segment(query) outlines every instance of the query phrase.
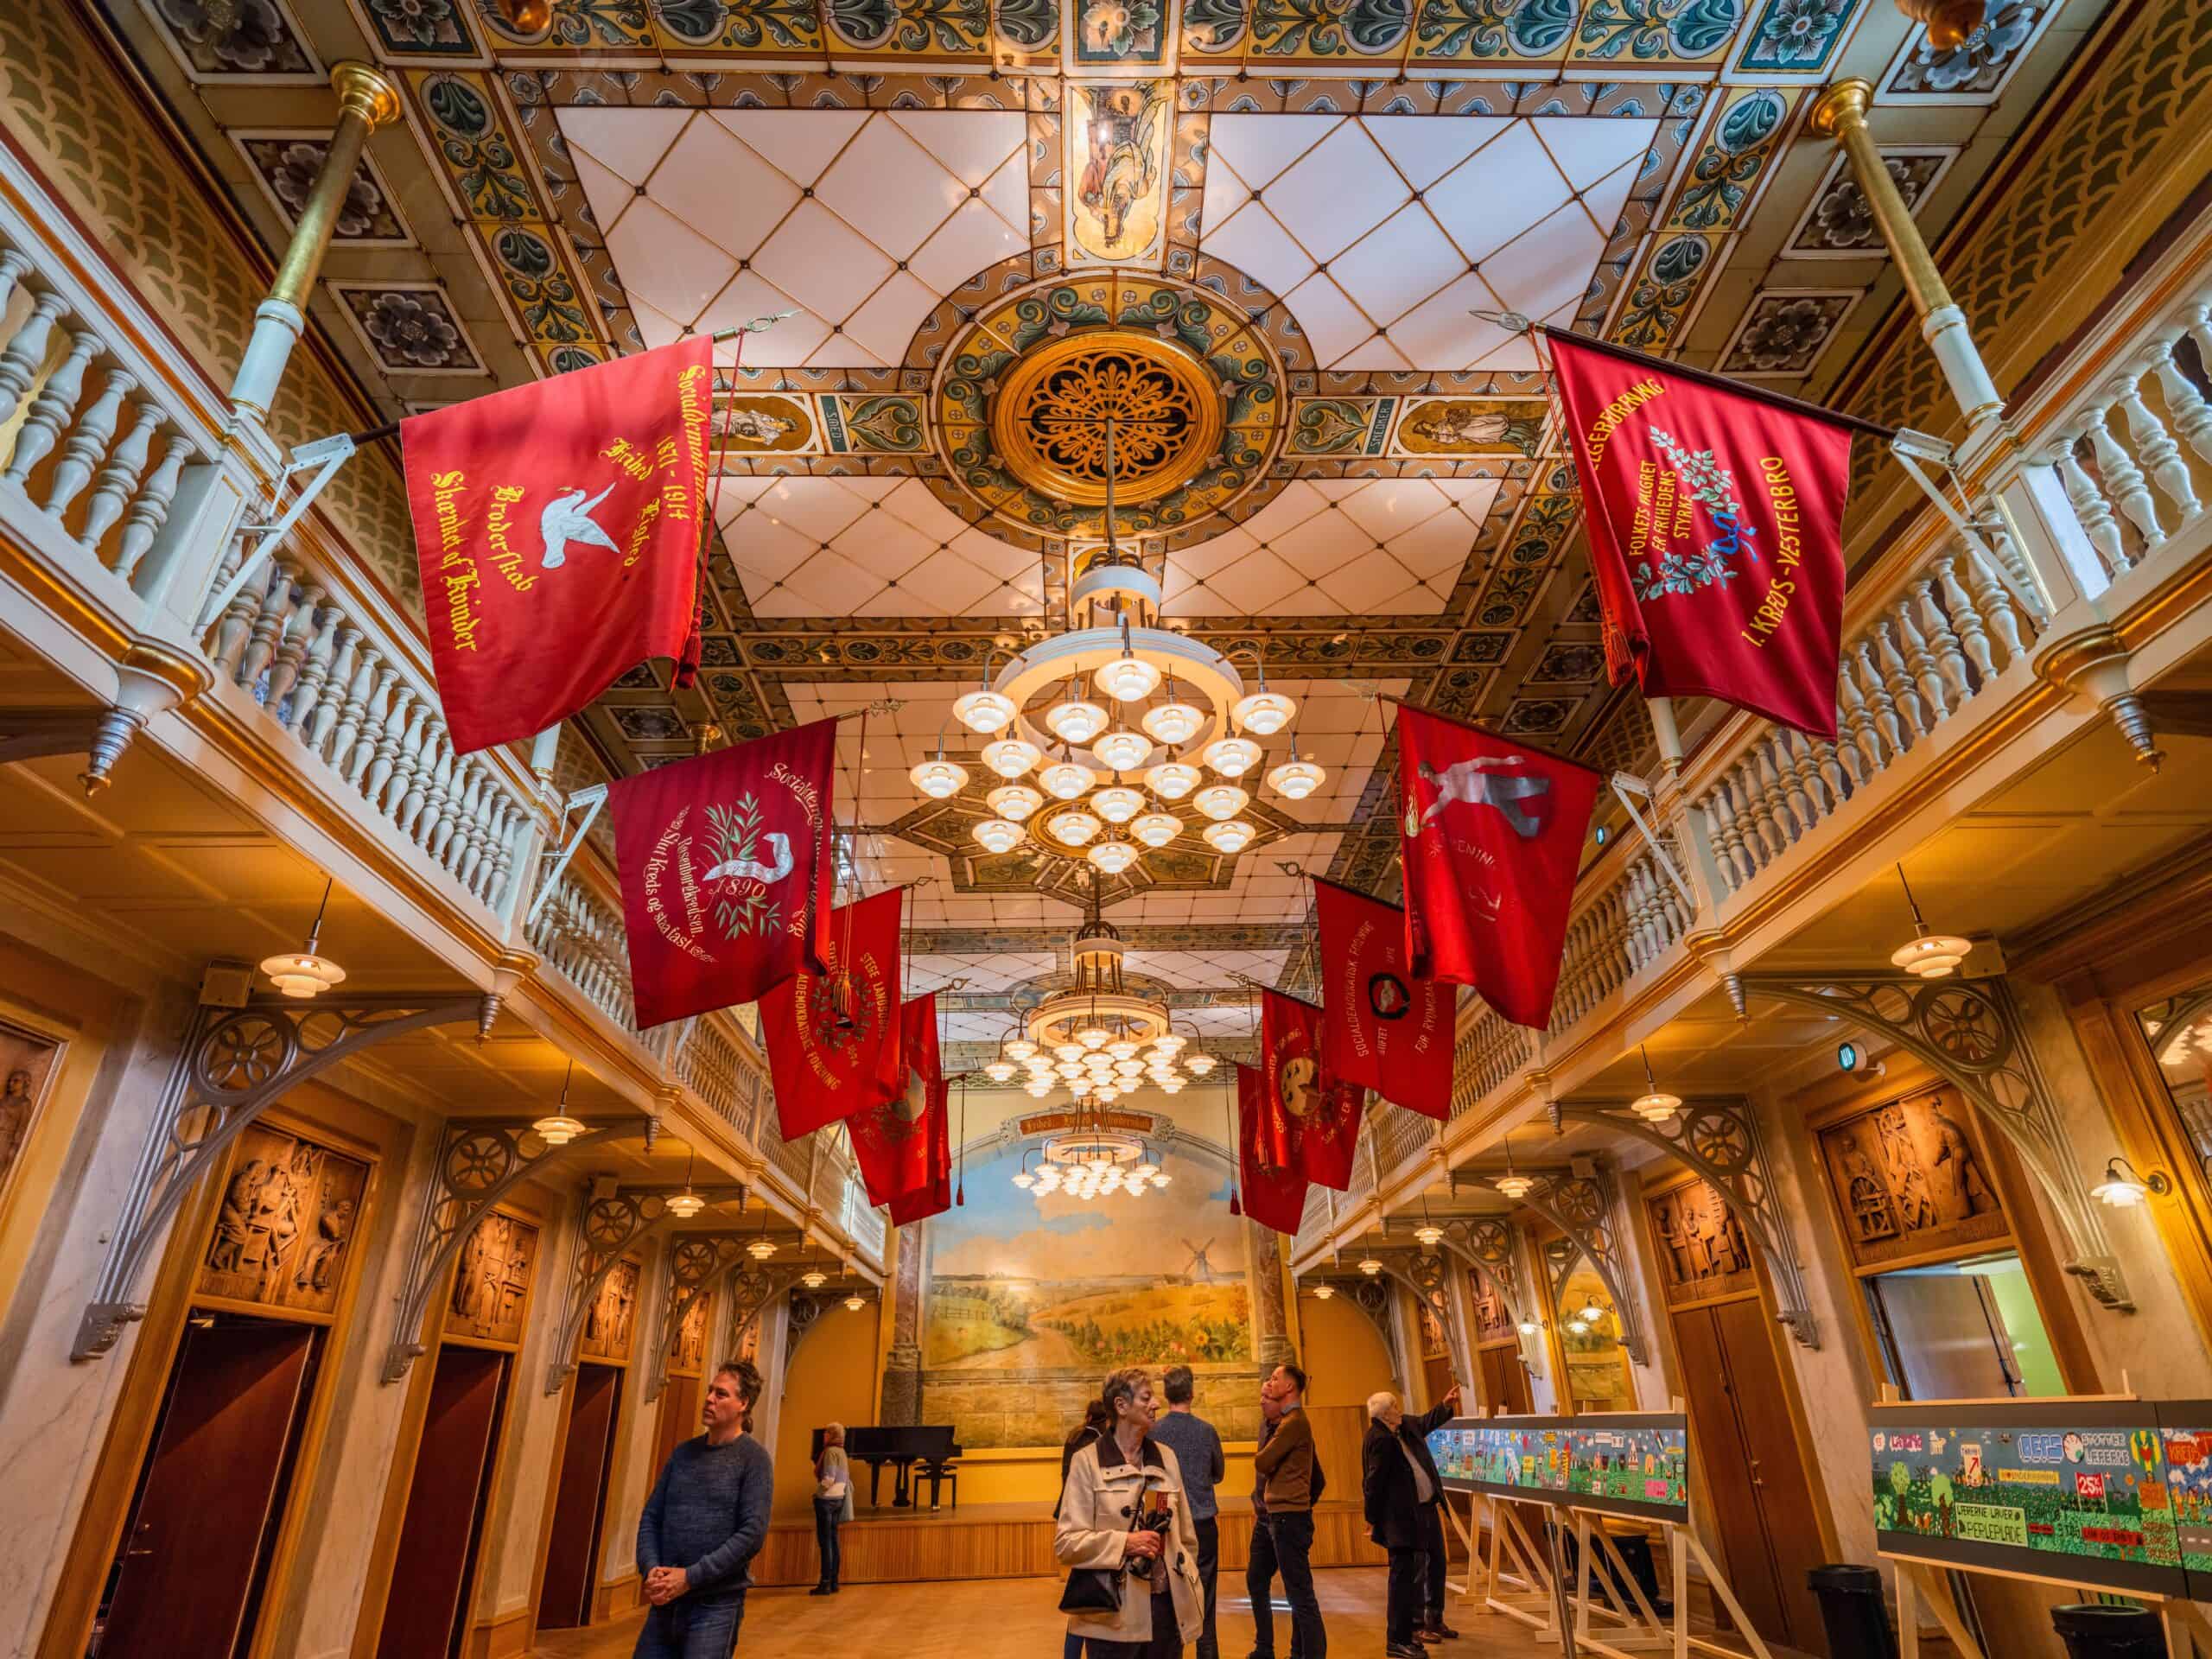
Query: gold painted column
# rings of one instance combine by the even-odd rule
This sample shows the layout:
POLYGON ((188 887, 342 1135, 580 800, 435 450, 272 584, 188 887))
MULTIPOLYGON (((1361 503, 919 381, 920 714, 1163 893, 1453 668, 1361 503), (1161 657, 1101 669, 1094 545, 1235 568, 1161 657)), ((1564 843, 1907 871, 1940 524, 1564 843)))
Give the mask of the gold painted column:
POLYGON ((1963 311, 1954 302, 1905 203, 1877 149, 1866 118, 1872 102, 1872 86, 1856 78, 1832 85, 1815 101, 1809 118, 1813 132, 1837 139, 1904 281, 1906 291, 1967 423, 1970 437, 1978 437, 2001 420, 2004 404, 1973 341, 1963 311))
POLYGON ((257 309, 253 334, 231 391, 234 409, 257 422, 265 418, 304 323, 304 312, 369 135, 397 118, 401 105, 397 87, 380 70, 366 63, 349 60, 336 65, 330 78, 340 100, 340 113, 316 181, 297 217, 295 231, 266 298, 257 309))

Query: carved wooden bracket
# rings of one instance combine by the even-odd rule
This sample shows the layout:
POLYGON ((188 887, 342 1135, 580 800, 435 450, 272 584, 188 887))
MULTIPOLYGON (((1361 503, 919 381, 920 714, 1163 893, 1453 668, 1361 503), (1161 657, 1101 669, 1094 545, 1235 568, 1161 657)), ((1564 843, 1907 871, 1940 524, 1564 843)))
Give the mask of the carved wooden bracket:
MULTIPOLYGON (((567 1283, 562 1319, 549 1367, 545 1394, 557 1394, 576 1370, 578 1345, 588 1311, 610 1272, 622 1257, 674 1217, 666 1199, 687 1189, 675 1185, 620 1188, 604 1197, 583 1195, 576 1247, 567 1283)), ((711 1204, 740 1198, 744 1188, 699 1189, 698 1195, 711 1204)))
POLYGON ((1746 995, 1764 995, 1839 1016, 1909 1051, 1955 1085, 1991 1125, 2005 1135, 2045 1191, 2066 1236, 2069 1254, 2064 1266, 2101 1306, 2130 1313, 2134 1306, 2097 1214, 2078 1178, 2074 1150, 2033 1052, 2005 978, 1921 980, 1909 976, 1813 976, 1743 975, 1746 995))
POLYGON ((438 1160, 433 1167, 400 1292, 397 1319, 380 1380, 387 1384, 401 1382, 425 1350, 420 1336, 429 1300, 442 1284, 464 1240, 511 1189, 554 1163, 606 1141, 638 1134, 646 1127, 645 1120, 633 1119, 599 1128, 556 1148, 533 1132, 528 1120, 449 1120, 438 1160))
POLYGON ((1664 1123, 1653 1123, 1623 1108, 1600 1103, 1563 1103, 1554 1109, 1558 1119, 1600 1124, 1659 1147, 1720 1188, 1765 1260, 1777 1295, 1777 1318, 1807 1349, 1818 1348, 1817 1323, 1806 1299, 1801 1266, 1785 1216, 1774 1198, 1756 1115, 1745 1100, 1692 1100, 1664 1123))
POLYGON ((733 1310, 728 1352, 734 1355, 743 1352, 745 1336, 772 1302, 794 1285, 809 1268, 807 1263, 788 1263, 773 1267, 749 1260, 733 1274, 729 1281, 733 1310))
POLYGON ((715 1278, 742 1257, 745 1245, 758 1235, 736 1231, 685 1232, 672 1238, 664 1256, 662 1273, 661 1316, 646 1371, 645 1402, 658 1400, 666 1385, 669 1348, 695 1306, 709 1292, 715 1278))
POLYGON ((1521 1320, 1519 1278, 1511 1224, 1499 1217, 1457 1218, 1442 1223, 1445 1245, 1480 1274, 1495 1287, 1509 1317, 1517 1325, 1521 1320))
MULTIPOLYGON (((1596 1162, 1592 1174, 1557 1177, 1541 1182, 1520 1200, 1559 1229, 1587 1259, 1613 1299, 1623 1344, 1637 1364, 1649 1363, 1638 1305, 1619 1243, 1617 1188, 1603 1161, 1596 1162)), ((1551 1299, 1556 1304, 1555 1286, 1551 1299)))
POLYGON ((474 994, 458 999, 447 995, 324 998, 308 1002, 276 996, 255 996, 242 1009, 199 1007, 187 1033, 184 1048, 163 1089, 153 1128, 109 1236, 108 1250, 70 1352, 73 1361, 95 1358, 111 1351, 126 1325, 144 1316, 145 1306, 132 1300, 133 1287, 184 1198, 201 1175, 218 1167, 232 1143, 275 1102, 294 1088, 382 1042, 427 1027, 465 1021, 485 1026, 495 1004, 474 994))

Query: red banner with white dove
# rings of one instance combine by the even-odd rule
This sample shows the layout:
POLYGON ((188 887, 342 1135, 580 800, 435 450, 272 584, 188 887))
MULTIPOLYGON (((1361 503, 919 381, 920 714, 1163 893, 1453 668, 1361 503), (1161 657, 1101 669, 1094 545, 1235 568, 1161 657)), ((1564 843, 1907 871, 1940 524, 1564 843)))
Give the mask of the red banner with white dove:
POLYGON ((905 1078, 898 989, 903 889, 894 888, 831 912, 821 938, 826 973, 806 968, 760 998, 760 1021, 768 1052, 781 1135, 786 1141, 876 1108, 903 1091, 905 1078))
POLYGON ((410 417, 400 423, 405 482, 415 534, 433 666, 449 737, 461 755, 533 735, 584 708, 629 669, 651 656, 681 657, 692 626, 702 534, 712 392, 711 341, 703 335, 410 417))
POLYGON ((949 1141, 934 993, 905 1001, 900 1009, 902 1088, 887 1099, 845 1120, 870 1204, 881 1205, 926 1187, 941 1167, 949 1141))
POLYGON ((1264 1147, 1286 1143, 1288 1135, 1277 1121, 1281 1109, 1272 1099, 1261 1070, 1238 1064, 1236 1069, 1240 1178, 1243 1207, 1248 1215, 1280 1233, 1294 1236, 1301 1224, 1309 1181, 1291 1164, 1268 1162, 1264 1147))
POLYGON ((1401 909, 1321 878, 1314 879, 1325 1016, 1322 1022, 1322 1064, 1333 1077, 1371 1089, 1393 1103, 1442 1122, 1449 1117, 1456 1001, 1452 988, 1433 979, 1414 976, 1407 962, 1405 916, 1401 909))
POLYGON ((1440 982, 1472 985, 1489 1004, 1515 1023, 1541 1030, 1548 1022, 1560 971, 1569 909, 1600 777, 1588 768, 1441 716, 1401 705, 1397 722, 1408 954, 1416 974, 1440 982))
POLYGON ((830 842, 836 721, 821 721, 613 782, 608 790, 639 1028, 759 999, 820 958, 819 936, 833 890, 830 842))
POLYGON ((1800 410, 1613 355, 1566 334, 1548 331, 1563 412, 1580 482, 1611 678, 1618 685, 1634 675, 1645 696, 1709 695, 1827 741, 1836 739, 1840 633, 1844 582, 1841 518, 1848 487, 1851 431, 1800 410))
POLYGON ((1349 1185, 1364 1100, 1363 1087, 1338 1078, 1325 1065, 1325 1011, 1300 1000, 1263 987, 1260 1072, 1276 1109, 1263 1121, 1263 1128, 1280 1127, 1287 1140, 1280 1159, 1313 1181, 1342 1191, 1349 1185))

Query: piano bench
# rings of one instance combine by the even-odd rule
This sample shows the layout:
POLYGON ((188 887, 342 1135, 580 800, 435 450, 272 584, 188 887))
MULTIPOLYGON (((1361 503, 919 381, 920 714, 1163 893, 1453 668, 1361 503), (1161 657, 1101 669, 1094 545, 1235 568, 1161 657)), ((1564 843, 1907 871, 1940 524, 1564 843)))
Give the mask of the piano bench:
POLYGON ((928 1466, 926 1471, 931 1488, 931 1509, 934 1513, 939 1507, 941 1484, 948 1484, 951 1487, 952 1507, 957 1508, 957 1492, 958 1465, 954 1460, 928 1466))

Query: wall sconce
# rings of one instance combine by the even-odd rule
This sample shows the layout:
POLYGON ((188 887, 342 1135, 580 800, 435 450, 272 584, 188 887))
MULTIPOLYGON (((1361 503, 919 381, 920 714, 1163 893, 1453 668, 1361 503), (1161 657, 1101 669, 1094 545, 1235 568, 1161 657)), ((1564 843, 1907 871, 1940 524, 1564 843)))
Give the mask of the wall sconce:
POLYGON ((1519 1322, 1516 1328, 1520 1335, 1525 1338, 1538 1335, 1543 1328, 1541 1321, 1529 1319, 1524 1319, 1519 1322))
POLYGON ((2167 1198, 2175 1191, 2171 1179, 2163 1171, 2154 1170, 2145 1174, 2139 1173, 2125 1156, 2116 1155, 2108 1160, 2103 1181, 2090 1189, 2090 1196, 2114 1208, 2133 1208, 2144 1203, 2148 1197, 2167 1198))

